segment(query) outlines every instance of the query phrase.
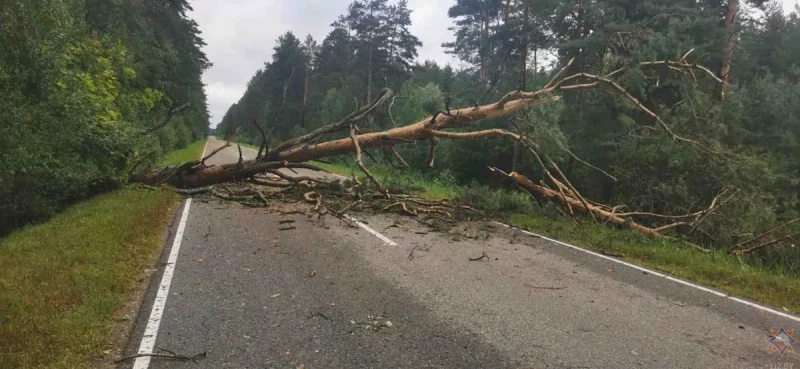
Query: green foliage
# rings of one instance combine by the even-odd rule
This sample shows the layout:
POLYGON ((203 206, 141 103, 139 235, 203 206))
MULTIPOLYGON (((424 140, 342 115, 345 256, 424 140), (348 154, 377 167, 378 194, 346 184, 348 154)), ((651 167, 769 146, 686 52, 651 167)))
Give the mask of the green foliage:
MULTIPOLYGON (((405 3, 382 0, 356 0, 317 48, 313 39, 302 44, 289 33, 280 38, 272 62, 254 75, 243 98, 230 108, 220 127, 229 135, 258 145, 260 136, 250 123, 269 101, 269 114, 260 121, 283 137, 337 121, 365 102, 377 88, 390 87, 397 93, 389 105, 358 124, 363 131, 374 131, 418 122, 440 110, 462 108, 495 101, 510 90, 533 90, 546 84, 568 59, 576 59, 569 72, 602 75, 623 68, 614 79, 646 108, 658 114, 673 133, 699 142, 691 145, 671 138, 662 126, 636 104, 610 88, 562 93, 559 99, 543 99, 520 113, 491 121, 480 121, 459 129, 474 130, 498 128, 515 131, 533 139, 545 153, 556 162, 582 194, 590 199, 626 209, 671 214, 687 214, 706 208, 723 188, 737 188, 737 200, 707 217, 700 228, 678 227, 672 234, 715 249, 726 249, 800 214, 800 109, 800 46, 800 19, 797 14, 785 15, 777 3, 751 2, 765 11, 763 18, 751 8, 740 9, 732 37, 739 42, 732 53, 730 83, 724 103, 719 98, 719 83, 702 71, 690 75, 668 68, 640 67, 642 61, 678 60, 690 50, 686 60, 704 65, 715 74, 727 56, 722 47, 729 36, 718 20, 728 7, 725 1, 581 0, 453 0, 449 15, 454 24, 452 41, 442 45, 463 63, 460 70, 427 61, 409 67, 418 45, 407 29, 410 24, 405 3), (308 72, 303 79, 276 78, 293 69, 308 72), (583 163, 587 162, 612 175, 603 173, 583 163)), ((443 171, 460 186, 472 186, 460 195, 491 213, 527 208, 530 200, 489 191, 500 184, 487 165, 510 171, 515 148, 506 140, 440 141, 435 154, 435 169, 414 169, 386 178, 387 186, 400 190, 447 193, 436 173, 443 171)), ((751 263, 777 264, 795 271, 800 261, 797 249, 787 243, 750 257, 751 263)), ((428 141, 398 144, 397 150, 413 168, 426 168, 429 160, 428 141)), ((514 169, 537 182, 546 178, 537 159, 524 150, 514 169)), ((366 165, 387 167, 392 158, 373 149, 366 165)), ((636 219, 648 225, 660 224, 657 219, 636 219)), ((791 227, 780 234, 800 231, 791 227)), ((345 131, 328 137, 345 137, 345 131)))
POLYGON ((44 1, 23 0, 1 3, 0 8, 0 91, 4 92, 0 104, 0 145, 4 151, 0 163, 6 170, 0 172, 0 234, 30 222, 44 219, 71 202, 115 187, 126 180, 132 170, 143 170, 157 163, 163 153, 185 145, 206 135, 208 119, 200 75, 208 65, 199 48, 202 44, 194 23, 185 16, 186 3, 179 1, 166 10, 160 2, 99 2, 92 0, 64 0, 44 1), (191 103, 191 107, 154 134, 144 134, 148 129, 162 121, 171 104, 191 103), (158 13, 150 22, 144 17, 158 13))

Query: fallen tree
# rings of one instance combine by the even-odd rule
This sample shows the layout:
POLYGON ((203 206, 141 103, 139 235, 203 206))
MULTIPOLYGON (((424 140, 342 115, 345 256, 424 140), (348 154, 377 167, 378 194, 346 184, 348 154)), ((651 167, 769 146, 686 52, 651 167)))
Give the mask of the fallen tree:
MULTIPOLYGON (((320 169, 306 162, 353 153, 357 165, 377 189, 380 196, 388 200, 393 196, 366 167, 361 159, 363 149, 380 148, 391 150, 396 157, 405 162, 394 147, 412 142, 430 142, 429 166, 434 166, 436 145, 440 139, 460 140, 507 139, 519 147, 524 147, 535 157, 552 188, 543 183, 537 184, 517 172, 507 174, 496 168, 492 170, 505 176, 519 188, 540 198, 560 203, 573 215, 576 210, 589 216, 597 222, 616 224, 650 235, 658 235, 665 231, 680 227, 688 227, 692 233, 702 221, 735 198, 737 190, 726 187, 714 198, 706 209, 688 214, 668 215, 640 212, 619 213, 619 208, 596 203, 584 198, 559 168, 537 144, 534 139, 503 129, 472 131, 468 130, 479 120, 500 118, 539 103, 561 99, 562 94, 586 90, 602 89, 630 101, 635 107, 653 120, 655 126, 647 126, 663 133, 664 137, 711 154, 702 142, 676 133, 667 122, 637 99, 615 80, 627 70, 622 68, 603 75, 584 73, 570 73, 574 61, 570 61, 549 83, 535 91, 511 91, 494 103, 451 110, 444 110, 415 123, 379 132, 361 132, 356 124, 373 113, 392 97, 392 90, 385 89, 378 94, 377 98, 338 121, 324 126, 306 135, 284 141, 273 148, 269 148, 255 160, 245 161, 241 157, 238 163, 219 166, 208 166, 204 164, 208 158, 158 172, 141 174, 133 177, 132 181, 150 185, 168 183, 183 189, 211 186, 227 182, 251 180, 258 184, 276 187, 331 185, 311 178, 288 178, 275 171, 282 168, 320 169), (660 219, 668 223, 656 226, 647 226, 637 223, 634 218, 649 218, 648 224, 660 219), (349 137, 325 141, 327 135, 349 130, 349 137), (265 173, 273 173, 278 179, 255 178, 265 173)), ((703 73, 719 83, 725 83, 707 68, 688 61, 691 50, 678 61, 663 60, 639 63, 636 68, 655 69, 663 75, 663 71, 696 79, 696 73, 703 73)), ((384 210, 398 209, 406 215, 417 214, 401 201, 386 206, 384 210)), ((305 199, 319 206, 323 196, 318 193, 312 197, 306 194, 305 199)), ((584 163, 610 177, 607 173, 579 158, 579 162, 584 163)), ((348 192, 361 185, 354 176, 354 185, 348 192)))

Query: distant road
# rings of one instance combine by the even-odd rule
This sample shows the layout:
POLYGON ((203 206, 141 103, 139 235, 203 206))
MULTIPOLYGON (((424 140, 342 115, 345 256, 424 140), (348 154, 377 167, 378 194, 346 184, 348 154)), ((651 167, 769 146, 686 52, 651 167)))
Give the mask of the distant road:
MULTIPOLYGON (((162 269, 154 277, 126 354, 133 356, 142 345, 143 335, 155 308, 165 304, 153 346, 186 356, 206 354, 190 362, 159 358, 138 361, 138 368, 668 368, 770 368, 789 363, 800 369, 800 353, 770 353, 769 329, 800 329, 800 320, 776 314, 592 254, 489 223, 470 223, 464 233, 491 235, 486 241, 433 232, 409 219, 388 214, 354 216, 362 222, 358 225, 331 218, 320 221, 299 214, 287 215, 215 200, 192 202, 184 220, 183 237, 165 246, 162 269), (164 283, 162 271, 174 268, 165 299, 154 300, 164 283), (168 262, 173 246, 180 244, 174 265, 168 262), (470 261, 486 252, 488 259, 470 261)), ((221 165, 239 160, 235 145, 212 158, 208 164, 221 165)), ((206 152, 225 144, 212 138, 206 152)), ((242 147, 245 158, 254 158, 256 151, 242 147)), ((180 229, 180 213, 173 234, 180 229)))

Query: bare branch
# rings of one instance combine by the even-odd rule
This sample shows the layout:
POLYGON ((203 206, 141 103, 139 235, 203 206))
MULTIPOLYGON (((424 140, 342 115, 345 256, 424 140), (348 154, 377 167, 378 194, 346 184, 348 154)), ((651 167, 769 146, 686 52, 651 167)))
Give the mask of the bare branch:
POLYGON ((792 240, 800 234, 796 233, 793 233, 765 243, 743 250, 735 250, 731 251, 731 254, 741 256, 749 254, 756 250, 766 248, 787 240, 792 240))
POLYGON ((356 136, 356 128, 354 124, 351 124, 350 133, 350 137, 352 140, 355 148, 356 154, 356 164, 369 179, 377 186, 379 190, 386 198, 390 197, 388 192, 383 186, 377 178, 364 166, 362 158, 362 151, 356 136))
POLYGON ((390 147, 390 149, 393 154, 400 162, 405 168, 410 168, 410 166, 409 165, 399 153, 394 146, 392 147, 390 147))
POLYGON ((429 168, 433 168, 435 163, 435 154, 436 146, 437 146, 439 142, 437 138, 433 136, 430 140, 429 158, 427 166, 429 168))
POLYGON ((800 221, 800 218, 795 218, 784 223, 778 226, 764 232, 753 238, 738 244, 733 248, 739 248, 751 243, 759 240, 787 226, 800 221))
POLYGON ((213 151, 208 155, 201 160, 201 164, 205 165, 205 161, 209 159, 218 153, 227 148, 231 146, 231 143, 229 142, 225 142, 227 143, 223 146, 213 151))
POLYGON ((163 121, 159 124, 145 131, 144 134, 149 134, 154 132, 164 127, 169 124, 174 115, 177 114, 191 106, 190 102, 177 107, 176 108, 174 103, 173 103, 163 121))
POLYGON ((338 122, 324 126, 306 135, 288 140, 278 145, 275 149, 271 150, 273 154, 278 154, 299 145, 312 141, 318 137, 345 129, 354 123, 362 119, 373 111, 384 102, 392 96, 392 91, 389 89, 384 89, 373 102, 358 109, 347 116, 338 122))

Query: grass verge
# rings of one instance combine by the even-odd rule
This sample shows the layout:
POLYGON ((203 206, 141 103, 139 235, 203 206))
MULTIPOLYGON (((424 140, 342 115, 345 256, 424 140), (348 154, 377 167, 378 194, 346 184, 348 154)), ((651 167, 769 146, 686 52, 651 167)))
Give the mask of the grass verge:
POLYGON ((172 190, 121 189, 92 199, 74 206, 44 224, 29 227, 13 233, 0 241, 0 368, 87 368, 92 359, 103 355, 105 350, 111 349, 109 341, 114 325, 113 314, 141 281, 143 269, 152 262, 154 252, 161 247, 164 229, 173 215, 179 198, 172 190))
MULTIPOLYGON (((180 201, 180 197, 170 190, 155 191, 127 188, 99 196, 74 206, 45 223, 20 230, 0 240, 0 368, 89 368, 93 358, 101 357, 112 344, 110 340, 115 323, 113 315, 141 282, 142 270, 152 262, 153 254, 161 248, 163 232, 180 201)), ((206 141, 202 140, 168 154, 161 165, 177 165, 192 160, 200 160, 206 141)))
POLYGON ((165 158, 161 163, 162 166, 175 166, 194 160, 200 160, 207 140, 199 140, 180 150, 173 151, 167 154, 165 158))
MULTIPOLYGON (((399 172, 390 168, 372 165, 369 170, 388 187, 433 199, 461 199, 486 212, 488 217, 552 238, 593 250, 617 256, 629 262, 663 272, 737 296, 760 302, 788 312, 800 314, 800 276, 777 266, 768 267, 751 263, 747 258, 735 257, 716 251, 705 253, 676 241, 649 237, 633 231, 613 229, 587 222, 578 223, 558 215, 553 210, 536 207, 527 196, 518 192, 498 190, 479 186, 459 186, 451 179, 417 174, 410 171, 399 172)), ((353 165, 315 163, 324 169, 349 177, 354 173, 363 179, 359 169, 353 165)))

